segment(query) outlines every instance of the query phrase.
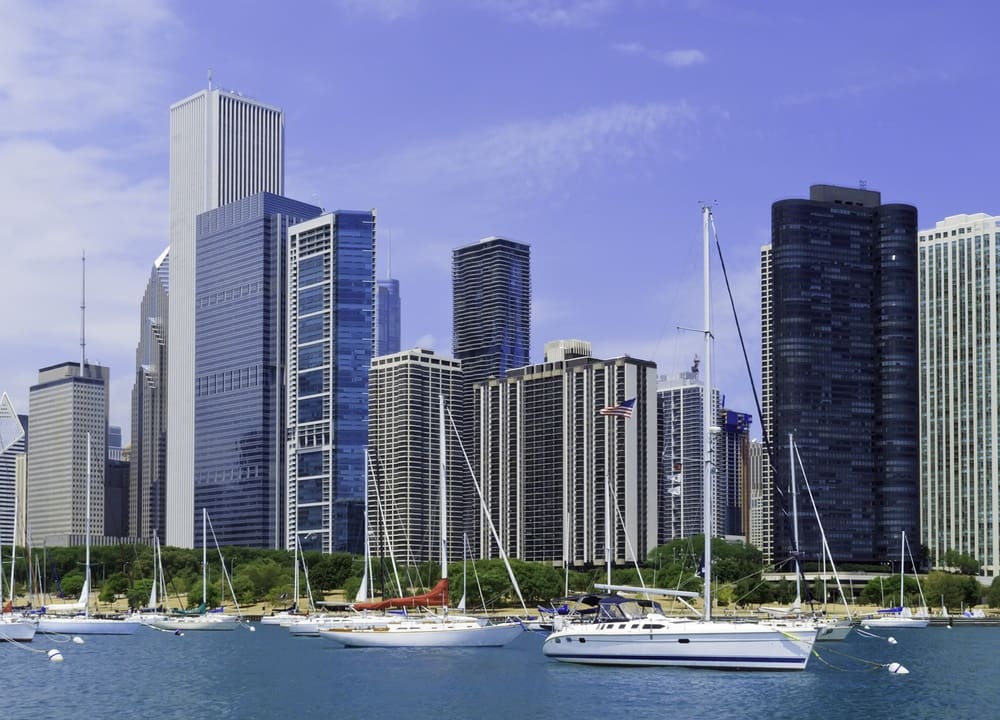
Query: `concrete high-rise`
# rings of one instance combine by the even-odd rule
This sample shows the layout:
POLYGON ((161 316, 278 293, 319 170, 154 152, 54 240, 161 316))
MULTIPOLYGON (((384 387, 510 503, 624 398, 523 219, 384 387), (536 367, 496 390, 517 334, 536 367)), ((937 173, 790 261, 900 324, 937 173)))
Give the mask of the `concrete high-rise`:
POLYGON ((0 397, 0 545, 10 546, 13 540, 16 522, 15 517, 17 489, 16 479, 18 459, 24 456, 27 444, 26 427, 21 417, 16 413, 8 396, 5 391, 0 397))
POLYGON ((194 543, 195 512, 194 501, 194 414, 195 398, 196 216, 258 192, 284 193, 284 119, 282 111, 230 91, 209 88, 175 104, 170 109, 170 251, 168 359, 171 379, 168 389, 168 449, 166 507, 166 544, 190 548, 194 543))
MULTIPOLYGON (((591 357, 589 342, 557 341, 546 345, 545 362, 509 370, 504 378, 494 378, 474 386, 473 420, 479 452, 476 473, 492 520, 507 553, 522 560, 582 566, 603 565, 608 557, 606 531, 610 532, 610 552, 613 563, 626 564, 645 557, 657 544, 657 437, 656 366, 652 362, 626 357, 603 360, 591 357), (601 413, 602 409, 619 406, 626 400, 635 400, 630 417, 601 413)), ((485 512, 477 502, 475 517, 476 556, 497 556, 485 512)))
MULTIPOLYGON (((882 204, 879 192, 815 184, 808 199, 783 200, 772 204, 772 245, 762 256, 762 305, 764 432, 778 476, 773 480, 774 560, 788 558, 792 547, 790 499, 789 435, 793 435, 834 557, 838 562, 881 563, 897 559, 901 533, 918 538, 919 518, 917 237, 917 208, 903 204, 882 204)), ((820 557, 823 549, 813 516, 800 511, 800 545, 806 559, 820 557)))
POLYGON ((168 381, 167 346, 169 267, 169 252, 165 249, 155 261, 140 305, 139 332, 131 409, 131 456, 130 463, 128 528, 131 536, 150 541, 155 536, 162 541, 165 537, 165 506, 167 451, 167 393, 168 381))
POLYGON ((59 546, 82 544, 86 530, 86 492, 88 472, 90 476, 91 533, 96 537, 104 534, 103 516, 106 457, 106 436, 108 424, 108 394, 109 368, 85 363, 81 374, 81 363, 67 362, 39 370, 38 383, 29 389, 29 428, 30 444, 27 469, 27 516, 33 542, 59 546), (90 464, 88 469, 88 433, 90 437, 90 464))
POLYGON ((463 374, 468 387, 492 377, 504 377, 510 369, 526 366, 530 361, 531 285, 530 278, 530 246, 500 237, 488 237, 478 242, 454 250, 452 268, 453 294, 453 356, 462 362, 463 374))
POLYGON ((1000 352, 1000 318, 1000 276, 997 271, 1000 266, 1000 217, 980 213, 950 216, 919 233, 920 414, 921 543, 928 547, 932 565, 945 566, 944 554, 951 550, 970 555, 981 562, 984 576, 1000 577, 1000 352))
POLYGON ((287 264, 287 388, 286 421, 287 462, 285 548, 293 549, 297 538, 303 549, 330 552, 364 552, 364 451, 368 444, 369 396, 369 370, 375 347, 375 211, 337 211, 291 226, 288 231, 287 264))
MULTIPOLYGON (((275 549, 284 546, 285 444, 286 239, 289 226, 321 214, 321 208, 267 193, 258 193, 199 215, 197 231, 195 441, 195 508, 198 515, 207 507, 215 538, 220 544, 275 549)), ((202 545, 201 524, 196 524, 195 545, 202 545)))
POLYGON ((439 398, 443 396, 451 417, 447 419, 445 439, 448 526, 447 550, 450 561, 462 559, 464 515, 469 499, 468 469, 451 424, 451 419, 457 424, 462 421, 454 414, 462 391, 461 364, 457 360, 436 355, 431 350, 413 349, 372 359, 370 379, 369 449, 372 469, 368 476, 367 514, 373 554, 382 557, 392 554, 409 562, 440 561, 440 463, 441 451, 439 398))
POLYGON ((377 290, 377 308, 376 312, 377 330, 376 355, 385 355, 397 353, 401 348, 401 300, 398 280, 387 278, 378 281, 377 290))

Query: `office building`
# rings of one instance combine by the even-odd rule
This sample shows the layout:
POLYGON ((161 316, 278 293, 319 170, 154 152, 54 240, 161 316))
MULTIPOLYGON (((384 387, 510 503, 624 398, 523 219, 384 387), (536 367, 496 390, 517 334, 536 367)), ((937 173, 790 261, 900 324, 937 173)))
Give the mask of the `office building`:
POLYGON ((26 417, 17 414, 6 392, 0 395, 0 545, 10 546, 13 540, 15 529, 15 522, 17 486, 16 480, 18 459, 25 455, 27 446, 26 427, 26 417))
POLYGON ((293 549, 297 538, 305 550, 362 553, 364 548, 364 451, 368 444, 369 370, 375 347, 375 211, 335 211, 290 227, 288 232, 287 337, 287 393, 286 414, 287 467, 286 548, 293 549))
POLYGON ((389 278, 378 281, 377 290, 378 295, 376 312, 377 330, 376 355, 385 355, 397 353, 401 348, 401 301, 398 280, 389 278))
POLYGON ((179 102, 170 107, 170 230, 168 362, 171 380, 168 386, 168 451, 166 501, 166 544, 192 548, 195 534, 194 480, 195 370, 196 249, 196 218, 203 213, 260 192, 284 193, 284 119, 281 111, 231 91, 209 88, 179 102))
POLYGON ((504 377, 511 369, 526 366, 530 361, 531 288, 530 277, 530 249, 528 245, 499 237, 488 237, 478 242, 454 250, 452 268, 453 294, 453 354, 462 364, 464 378, 468 387, 492 377, 504 377))
POLYGON ((475 509, 476 556, 498 556, 489 524, 491 520, 507 553, 522 560, 581 566, 604 565, 609 553, 614 564, 625 565, 644 558, 657 543, 657 435, 656 368, 652 362, 626 357, 603 360, 591 357, 589 342, 560 341, 547 344, 543 363, 508 370, 505 378, 494 378, 474 386, 473 422, 479 458, 475 468, 487 501, 475 509), (601 414, 602 409, 617 407, 627 400, 635 400, 630 414, 601 414))
POLYGON ((33 542, 53 546, 79 545, 83 543, 86 530, 86 490, 89 476, 92 536, 104 535, 103 513, 106 460, 106 438, 108 423, 108 396, 109 368, 97 365, 66 362, 39 370, 38 383, 29 389, 29 426, 30 448, 28 453, 26 498, 28 523, 33 542), (88 465, 88 434, 90 439, 88 465))
POLYGON ((753 418, 750 414, 723 408, 719 408, 717 425, 719 432, 716 447, 717 456, 715 465, 718 493, 715 501, 721 515, 722 524, 719 534, 749 541, 750 527, 750 484, 751 480, 750 433, 753 418))
POLYGON ((1000 252, 1000 217, 980 213, 950 216, 919 233, 920 415, 921 543, 927 546, 932 566, 946 566, 945 553, 955 551, 972 556, 981 563, 984 576, 1000 576, 1000 386, 998 310, 1000 306, 1000 252))
POLYGON ((369 449, 371 464, 368 475, 367 516, 373 556, 392 556, 410 562, 440 562, 440 489, 441 467, 440 397, 444 397, 446 406, 445 461, 448 536, 446 544, 449 560, 462 560, 464 519, 471 492, 466 461, 453 426, 459 427, 464 419, 456 415, 462 386, 461 363, 424 349, 413 349, 373 359, 370 376, 370 398, 369 449))
MULTIPOLYGON (((834 558, 839 562, 882 563, 897 558, 902 531, 912 538, 919 537, 917 214, 913 205, 882 203, 879 192, 815 184, 808 199, 781 200, 772 205, 772 240, 769 254, 762 256, 763 324, 764 352, 764 433, 777 474, 772 480, 774 561, 787 559, 792 549, 789 444, 791 435, 801 457, 834 558)), ((800 544, 806 560, 818 560, 823 550, 815 518, 800 512, 800 544)))
POLYGON ((131 457, 130 462, 128 526, 129 535, 151 542, 155 535, 162 543, 166 537, 165 514, 167 448, 167 349, 169 262, 169 250, 164 250, 153 265, 140 306, 139 330, 131 408, 131 457))
MULTIPOLYGON (((197 231, 195 441, 195 509, 198 516, 206 507, 217 541, 222 545, 274 548, 284 547, 284 391, 285 364, 286 238, 289 226, 321 214, 320 208, 267 193, 258 193, 199 215, 197 231)), ((201 545, 201 527, 196 524, 195 545, 201 545)))

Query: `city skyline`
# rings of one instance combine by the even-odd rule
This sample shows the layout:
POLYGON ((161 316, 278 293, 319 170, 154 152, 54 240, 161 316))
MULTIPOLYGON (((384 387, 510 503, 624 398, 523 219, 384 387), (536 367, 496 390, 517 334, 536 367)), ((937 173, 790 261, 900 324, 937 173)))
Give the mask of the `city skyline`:
MULTIPOLYGON (((492 234, 532 246, 532 362, 540 362, 543 343, 560 338, 588 337, 598 357, 632 356, 656 361, 661 374, 687 368, 700 340, 675 328, 698 326, 698 201, 718 201, 715 216, 759 383, 759 249, 770 237, 770 204, 817 182, 857 187, 863 179, 887 201, 916 205, 921 228, 958 213, 996 213, 994 185, 979 167, 954 174, 954 159, 988 150, 990 100, 969 102, 969 90, 989 98, 991 58, 982 44, 964 41, 965 7, 866 7, 864 25, 849 11, 837 15, 784 2, 767 15, 729 3, 661 4, 627 0, 427 2, 402 0, 363 3, 348 0, 310 6, 310 26, 276 34, 267 17, 225 2, 205 8, 189 3, 109 3, 99 12, 85 4, 13 2, 0 35, 8 55, 0 80, 0 155, 8 218, 3 230, 5 282, 0 283, 0 306, 31 311, 8 314, 0 325, 0 383, 21 413, 39 369, 76 358, 79 339, 79 254, 88 251, 88 359, 111 370, 111 417, 128 435, 138 309, 151 266, 168 242, 168 106, 214 82, 281 109, 286 115, 286 195, 330 209, 374 207, 393 238, 393 275, 405 289, 402 348, 422 346, 450 355, 449 275, 452 250, 492 234), (341 28, 334 43, 317 43, 333 27, 341 28)), ((734 409, 755 413, 741 359, 731 352, 716 364, 717 384, 734 409)), ((720 291, 718 334, 733 332, 720 291)), ((1000 11, 976 6, 978 23, 1000 11)))

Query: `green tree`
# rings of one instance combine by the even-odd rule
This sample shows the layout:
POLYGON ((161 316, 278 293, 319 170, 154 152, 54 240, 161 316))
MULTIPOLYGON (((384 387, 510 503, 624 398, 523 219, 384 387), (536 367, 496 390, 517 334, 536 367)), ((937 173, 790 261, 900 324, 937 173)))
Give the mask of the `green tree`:
POLYGON ((935 605, 939 600, 943 605, 951 610, 957 610, 964 607, 977 605, 980 601, 981 588, 974 577, 953 574, 942 572, 931 572, 925 582, 925 593, 929 601, 935 605))
POLYGON ((1000 577, 995 577, 986 593, 986 602, 990 608, 1000 608, 1000 577))
POLYGON ((129 581, 128 576, 122 573, 115 573, 107 578, 103 584, 99 596, 99 600, 106 603, 113 602, 117 595, 123 595, 127 593, 129 588, 129 581))
POLYGON ((945 566, 951 568, 956 568, 960 574, 975 576, 981 574, 981 564, 976 558, 969 554, 960 552, 953 550, 949 550, 944 553, 943 560, 945 566))
MULTIPOLYGON (((131 588, 129 588, 126 595, 128 600, 129 608, 135 610, 145 607, 150 597, 152 585, 152 580, 144 578, 135 581, 131 588)), ((160 598, 160 602, 163 603, 164 599, 160 598)))

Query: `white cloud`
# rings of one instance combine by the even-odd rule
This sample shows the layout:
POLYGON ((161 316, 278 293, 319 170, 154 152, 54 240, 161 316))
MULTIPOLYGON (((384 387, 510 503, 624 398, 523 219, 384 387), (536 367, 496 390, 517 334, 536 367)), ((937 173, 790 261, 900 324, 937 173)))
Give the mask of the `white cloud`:
POLYGON ((131 148, 148 145, 149 126, 166 111, 153 105, 160 93, 166 44, 160 37, 175 21, 161 1, 99 0, 87 3, 7 1, 0 33, 0 194, 4 199, 4 223, 0 224, 0 306, 4 311, 0 331, 0 386, 8 391, 20 412, 28 412, 27 392, 41 367, 80 358, 81 253, 87 252, 87 357, 112 368, 111 421, 129 434, 129 401, 138 329, 138 305, 153 261, 167 243, 167 193, 165 177, 136 177, 121 169, 132 164, 131 148))
POLYGON ((646 58, 673 68, 683 68, 707 62, 707 57, 703 51, 695 49, 683 49, 664 51, 648 49, 639 42, 613 44, 611 48, 624 54, 646 58))
POLYGON ((3 21, 0 25, 0 133, 19 133, 76 132, 87 129, 104 120, 134 111, 136 105, 150 102, 163 73, 154 56, 166 45, 161 32, 174 21, 164 3, 159 0, 101 0, 97 2, 6 0, 3 10, 3 21))
POLYGON ((421 0, 339 0, 339 5, 349 13, 374 17, 381 20, 391 22, 416 14, 420 11, 422 4, 421 0))
POLYGON ((596 25, 600 20, 613 12, 618 4, 616 0, 480 0, 478 4, 485 9, 497 12, 509 21, 516 22, 526 22, 541 26, 588 27, 596 25))
POLYGON ((697 113, 686 102, 675 103, 621 104, 588 110, 544 121, 513 123, 411 148, 384 163, 394 179, 408 183, 430 181, 455 187, 488 180, 493 183, 504 182, 508 192, 516 195, 551 189, 560 179, 577 171, 586 164, 615 163, 656 146, 660 132, 679 130, 693 122, 697 113))

